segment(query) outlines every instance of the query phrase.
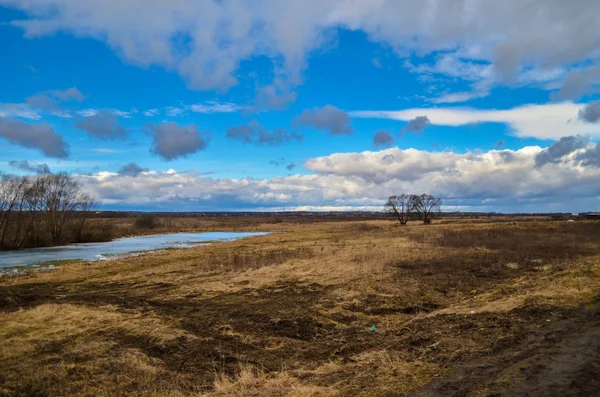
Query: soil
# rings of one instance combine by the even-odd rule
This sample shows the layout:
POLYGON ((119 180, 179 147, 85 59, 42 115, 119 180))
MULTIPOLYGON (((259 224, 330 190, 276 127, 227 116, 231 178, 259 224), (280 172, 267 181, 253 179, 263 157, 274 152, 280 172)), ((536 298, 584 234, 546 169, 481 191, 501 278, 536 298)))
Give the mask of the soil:
MULTIPOLYGON (((449 370, 423 389, 414 392, 409 396, 600 396, 600 306, 569 310, 552 307, 531 306, 500 313, 484 313, 465 315, 435 315, 428 317, 417 317, 405 328, 390 332, 369 334, 369 325, 352 314, 358 310, 380 315, 393 311, 411 315, 428 312, 435 308, 427 305, 390 308, 389 302, 366 297, 364 307, 347 306, 347 311, 329 319, 322 316, 314 305, 327 306, 330 299, 328 288, 318 284, 282 283, 258 290, 248 289, 211 298, 199 298, 174 301, 161 301, 161 293, 172 287, 167 283, 148 284, 141 288, 129 283, 104 283, 75 282, 71 284, 22 284, 0 288, 0 306, 3 311, 10 311, 45 303, 68 303, 98 306, 110 304, 125 310, 145 311, 178 321, 181 328, 200 338, 192 340, 180 338, 168 346, 159 346, 154 341, 121 333, 98 335, 117 343, 122 348, 134 347, 143 351, 149 356, 162 360, 169 369, 195 377, 202 376, 208 390, 213 380, 215 365, 220 371, 234 375, 238 363, 258 364, 267 371, 279 371, 282 366, 292 369, 313 369, 332 360, 351 362, 357 354, 378 348, 404 352, 418 359, 438 364, 449 370)), ((343 395, 368 394, 372 379, 358 377, 341 390, 343 395)), ((319 385, 333 385, 349 374, 337 373, 316 380, 319 385)), ((40 354, 61 351, 60 343, 40 348, 40 354)))
MULTIPOLYGON (((184 336, 162 342, 121 327, 104 328, 79 337, 84 341, 106 342, 114 356, 125 350, 139 351, 165 367, 165 383, 188 380, 205 392, 212 391, 216 373, 234 377, 240 366, 249 364, 269 374, 285 371, 306 384, 337 389, 339 396, 542 396, 600 396, 600 299, 582 307, 525 301, 521 306, 511 310, 462 314, 440 311, 457 302, 471 302, 478 290, 489 291, 499 285, 506 285, 506 294, 520 293, 508 284, 510 280, 538 275, 538 257, 551 256, 546 245, 521 247, 519 252, 533 252, 531 261, 520 260, 518 269, 508 268, 505 263, 515 255, 511 245, 505 250, 511 254, 504 258, 496 251, 457 246, 472 243, 471 234, 464 241, 449 233, 445 244, 457 250, 419 260, 394 256, 387 265, 386 291, 360 294, 349 300, 347 285, 323 282, 319 277, 303 282, 293 277, 252 288, 242 282, 234 288, 208 293, 197 287, 192 294, 177 294, 179 278, 165 273, 151 279, 144 273, 136 278, 126 263, 106 272, 122 272, 129 277, 109 279, 108 275, 84 278, 80 273, 59 282, 49 278, 26 278, 0 285, 0 313, 11 313, 49 303, 98 308, 106 306, 123 314, 146 315, 183 331, 184 336), (394 361, 364 362, 360 358, 380 352, 388 353, 403 365, 429 367, 436 373, 412 369, 387 371, 394 361), (421 387, 408 392, 397 380, 411 377, 413 372, 422 375, 421 387), (379 371, 391 373, 387 387, 379 387, 379 371), (333 362, 338 370, 328 372, 315 370, 333 362), (372 325, 377 325, 377 332, 369 332, 372 325)), ((26 357, 35 365, 51 367, 55 360, 71 365, 74 372, 64 382, 86 382, 88 373, 78 367, 81 362, 97 358, 68 353, 69 338, 51 341, 40 338, 35 340, 35 357, 26 357)), ((50 383, 36 385, 19 365, 20 357, 5 361, 0 356, 0 396, 58 395, 50 383)), ((314 255, 309 251, 298 251, 297 260, 312 260, 316 270, 332 257, 314 255)), ((388 230, 360 225, 365 234, 365 246, 371 247, 371 234, 384 237, 388 230)), ((587 258, 598 251, 586 249, 566 251, 570 258, 587 258)), ((209 273, 188 274, 185 281, 201 285, 209 273)), ((257 258, 280 264, 280 257, 267 252, 257 258)), ((562 261, 544 274, 550 279, 561 271, 562 261)), ((496 232, 486 244, 493 248, 504 235, 496 232)), ((117 376, 122 369, 116 366, 103 368, 108 374, 117 376)), ((357 252, 357 261, 365 261, 371 251, 357 252)), ((289 249, 280 253, 284 259, 297 252, 289 249)), ((123 386, 122 394, 134 394, 137 390, 123 386)))
POLYGON ((597 304, 590 309, 582 309, 570 314, 553 311, 547 312, 535 310, 537 319, 530 319, 538 330, 533 333, 522 334, 519 338, 528 339, 528 343, 520 343, 515 340, 506 340, 505 346, 500 345, 492 355, 466 361, 444 378, 436 380, 426 387, 408 394, 413 397, 454 396, 554 396, 558 397, 573 396, 600 396, 600 314, 597 304), (544 321, 549 323, 546 327, 542 327, 544 321))

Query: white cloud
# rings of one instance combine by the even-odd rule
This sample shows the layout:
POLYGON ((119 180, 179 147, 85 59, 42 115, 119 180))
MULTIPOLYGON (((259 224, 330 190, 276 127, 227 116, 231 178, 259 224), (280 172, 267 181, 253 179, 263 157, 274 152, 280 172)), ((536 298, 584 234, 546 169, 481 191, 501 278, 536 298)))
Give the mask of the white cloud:
POLYGON ((120 150, 108 148, 95 148, 91 151, 98 153, 108 154, 121 153, 122 151, 120 150))
POLYGON ((171 117, 177 117, 182 115, 185 113, 185 109, 178 107, 170 106, 166 108, 165 107, 166 114, 171 117))
POLYGON ((69 111, 62 108, 62 105, 66 102, 82 102, 85 98, 77 88, 73 87, 65 90, 49 90, 40 92, 27 98, 24 103, 0 103, 0 117, 13 117, 27 119, 38 120, 42 118, 44 114, 48 114, 59 117, 68 118, 72 117, 69 111))
POLYGON ((33 108, 29 105, 24 103, 0 103, 0 117, 14 117, 28 119, 37 120, 41 119, 42 116, 39 110, 33 108))
POLYGON ((135 178, 122 176, 117 173, 105 172, 79 177, 89 191, 107 205, 174 208, 190 210, 229 209, 344 209, 380 208, 390 194, 427 192, 443 197, 447 208, 454 208, 514 211, 530 208, 536 211, 560 208, 565 211, 590 209, 584 206, 595 202, 600 195, 600 168, 582 165, 576 161, 577 151, 569 154, 561 161, 536 168, 534 159, 544 149, 534 146, 515 151, 507 150, 494 150, 482 153, 429 152, 412 149, 403 150, 395 148, 357 153, 339 153, 324 157, 310 159, 303 166, 313 174, 262 179, 246 178, 242 179, 210 178, 196 172, 154 171, 141 173, 135 178))
POLYGON ((429 99, 430 102, 438 104, 441 103, 458 103, 470 101, 470 100, 484 97, 488 95, 488 92, 478 92, 474 91, 472 92, 459 92, 453 93, 443 94, 438 97, 434 97, 429 99))
MULTIPOLYGON (((223 1, 203 0, 194 1, 132 0, 81 1, 77 0, 0 0, 1 4, 24 10, 31 17, 11 23, 23 29, 28 38, 48 35, 60 31, 107 41, 108 45, 129 62, 144 66, 155 64, 177 71, 187 82, 190 87, 203 90, 226 89, 237 84, 237 71, 241 61, 264 55, 273 61, 275 75, 288 81, 291 87, 299 83, 307 63, 307 54, 317 48, 331 44, 336 27, 362 31, 373 41, 382 43, 403 55, 413 52, 424 55, 437 51, 448 54, 433 67, 443 73, 464 79, 494 71, 495 80, 509 83, 519 80, 519 74, 538 69, 547 71, 572 67, 586 62, 593 65, 599 63, 597 17, 600 12, 600 3, 596 1, 551 1, 544 0, 464 1, 433 0, 421 3, 410 0, 314 0, 292 1, 250 0, 223 1)), ((580 95, 597 76, 595 70, 581 75, 564 94, 580 95)), ((534 79, 550 77, 538 72, 534 79)))
POLYGON ((424 74, 437 74, 449 77, 473 82, 488 79, 492 79, 494 75, 494 69, 492 63, 478 63, 464 60, 454 53, 446 53, 439 56, 433 64, 428 63, 424 63, 417 65, 413 65, 410 61, 406 61, 405 65, 411 73, 424 74))
POLYGON ((394 111, 360 111, 350 112, 351 117, 366 118, 379 118, 408 121, 418 116, 424 115, 428 117, 432 125, 447 126, 455 127, 478 123, 500 123, 508 125, 515 136, 524 138, 531 137, 541 139, 551 139, 555 140, 567 135, 589 135, 596 138, 600 137, 600 127, 577 120, 578 112, 586 105, 569 102, 562 102, 539 105, 533 104, 521 106, 505 110, 486 110, 462 107, 416 108, 394 111))
POLYGON ((144 116, 151 117, 156 115, 159 114, 159 110, 157 109, 150 109, 143 112, 143 114, 144 116))
POLYGON ((102 109, 86 108, 88 109, 83 109, 76 112, 79 115, 83 117, 90 117, 94 116, 103 111, 108 112, 120 117, 127 118, 131 118, 131 112, 118 110, 119 109, 102 109))
MULTIPOLYGON (((443 87, 448 83, 456 83, 457 81, 469 84, 471 91, 447 93, 442 91, 439 96, 428 99, 433 103, 453 103, 466 102, 471 100, 488 96, 492 87, 503 83, 504 78, 494 65, 491 60, 465 59, 469 54, 464 54, 459 50, 452 53, 444 53, 438 56, 434 62, 425 62, 415 65, 410 61, 405 61, 404 65, 409 71, 420 75, 418 79, 424 82, 436 81, 435 91, 443 87)), ((528 66, 519 70, 515 81, 506 82, 513 86, 533 86, 548 90, 554 90, 561 87, 561 80, 566 76, 566 70, 561 67, 548 67, 528 66)))
POLYGON ((192 112, 208 114, 217 113, 230 113, 238 111, 240 108, 239 106, 233 103, 228 102, 222 103, 218 101, 208 101, 204 103, 195 104, 188 106, 188 109, 192 111, 192 112))

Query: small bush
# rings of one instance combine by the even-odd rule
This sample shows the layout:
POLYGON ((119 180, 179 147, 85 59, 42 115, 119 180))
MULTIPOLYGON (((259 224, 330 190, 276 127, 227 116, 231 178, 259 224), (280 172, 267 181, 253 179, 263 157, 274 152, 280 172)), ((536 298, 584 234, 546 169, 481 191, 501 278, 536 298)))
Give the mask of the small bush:
POLYGON ((144 229, 154 229, 158 227, 159 225, 158 219, 153 215, 149 214, 146 214, 136 219, 135 223, 135 227, 137 228, 144 229))

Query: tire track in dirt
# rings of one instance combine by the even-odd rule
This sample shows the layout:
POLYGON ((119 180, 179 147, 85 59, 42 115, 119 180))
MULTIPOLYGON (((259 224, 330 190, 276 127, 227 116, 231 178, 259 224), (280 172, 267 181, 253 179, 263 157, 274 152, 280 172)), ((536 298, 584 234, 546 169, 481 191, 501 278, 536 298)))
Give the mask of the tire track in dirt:
POLYGON ((597 302, 593 309, 582 309, 578 317, 558 321, 543 335, 539 335, 539 341, 523 346, 513 347, 509 346, 502 352, 491 357, 483 357, 464 364, 444 378, 435 381, 424 388, 409 394, 410 397, 427 397, 442 396, 446 397, 471 396, 509 396, 513 397, 536 396, 562 397, 573 396, 600 396, 600 306, 597 302))

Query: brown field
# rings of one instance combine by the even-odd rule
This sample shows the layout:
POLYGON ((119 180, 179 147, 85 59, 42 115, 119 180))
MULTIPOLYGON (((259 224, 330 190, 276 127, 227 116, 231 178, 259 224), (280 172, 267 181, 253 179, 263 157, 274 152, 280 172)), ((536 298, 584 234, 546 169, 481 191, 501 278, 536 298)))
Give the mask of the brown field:
MULTIPOLYGON (((537 218, 492 220, 443 220, 428 226, 413 223, 404 228, 389 220, 317 222, 306 219, 175 219, 165 230, 240 230, 270 231, 274 234, 183 250, 174 250, 100 263, 69 264, 53 271, 0 277, 0 396, 464 396, 587 396, 600 395, 600 222, 553 222, 537 218)), ((115 227, 125 231, 131 221, 124 221, 115 227)))

